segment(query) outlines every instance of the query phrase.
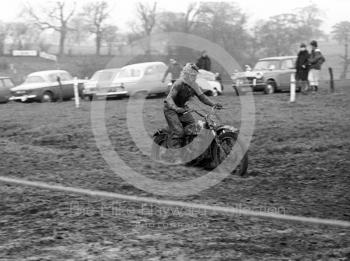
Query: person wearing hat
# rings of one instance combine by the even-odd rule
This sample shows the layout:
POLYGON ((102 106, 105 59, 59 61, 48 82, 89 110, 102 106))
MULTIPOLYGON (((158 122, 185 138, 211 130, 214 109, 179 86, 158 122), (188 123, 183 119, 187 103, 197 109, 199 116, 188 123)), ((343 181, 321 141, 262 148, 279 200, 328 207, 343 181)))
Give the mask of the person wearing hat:
POLYGON ((182 66, 174 59, 172 58, 169 60, 169 64, 167 70, 166 70, 162 79, 162 82, 165 82, 165 80, 168 74, 171 73, 171 79, 172 85, 180 76, 180 74, 182 70, 182 66))
POLYGON ((304 43, 300 44, 300 49, 297 58, 295 67, 296 69, 296 78, 295 76, 298 85, 301 89, 303 93, 306 93, 308 89, 308 83, 309 63, 309 53, 304 43))
POLYGON ((202 69, 207 71, 211 71, 211 61, 207 54, 207 53, 204 49, 201 53, 201 57, 198 59, 196 64, 199 69, 202 69))
POLYGON ((310 54, 309 59, 310 70, 308 76, 309 83, 312 89, 316 91, 318 91, 319 79, 321 67, 322 65, 325 61, 325 59, 320 50, 319 48, 318 50, 318 45, 317 41, 314 40, 310 42, 311 49, 312 49, 310 54))
POLYGON ((195 122, 194 118, 188 110, 186 103, 193 97, 196 96, 203 103, 209 106, 214 107, 221 109, 222 105, 219 103, 215 103, 208 98, 202 91, 200 87, 196 82, 196 80, 198 73, 198 68, 195 64, 187 63, 184 67, 181 73, 180 77, 173 85, 169 93, 164 102, 164 114, 170 130, 171 136, 168 144, 170 148, 180 148, 182 139, 185 134, 184 129, 187 125, 194 124, 195 122))

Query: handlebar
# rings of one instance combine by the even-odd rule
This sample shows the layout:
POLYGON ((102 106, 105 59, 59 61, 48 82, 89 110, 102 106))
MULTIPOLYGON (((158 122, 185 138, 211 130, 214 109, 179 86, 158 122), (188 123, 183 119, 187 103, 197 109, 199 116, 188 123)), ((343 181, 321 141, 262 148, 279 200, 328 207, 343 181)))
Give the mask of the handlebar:
POLYGON ((219 109, 214 106, 211 109, 211 111, 209 113, 205 114, 202 113, 197 110, 193 109, 190 109, 184 113, 184 114, 192 112, 196 113, 198 115, 203 118, 207 118, 208 116, 209 115, 213 113, 217 110, 221 110, 225 108, 221 108, 219 109))

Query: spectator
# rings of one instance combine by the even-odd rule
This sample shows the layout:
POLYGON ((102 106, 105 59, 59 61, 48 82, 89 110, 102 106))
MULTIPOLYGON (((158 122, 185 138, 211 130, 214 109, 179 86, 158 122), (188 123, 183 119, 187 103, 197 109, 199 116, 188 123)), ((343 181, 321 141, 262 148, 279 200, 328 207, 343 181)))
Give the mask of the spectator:
POLYGON ((319 79, 320 72, 322 64, 326 61, 320 50, 319 48, 318 50, 318 45, 317 41, 314 40, 310 42, 311 50, 312 48, 311 53, 309 59, 310 70, 308 76, 309 83, 312 89, 316 91, 318 91, 319 79))
POLYGON ((178 78, 179 80, 182 69, 182 66, 174 59, 170 59, 169 62, 170 62, 168 68, 165 72, 163 77, 162 82, 164 82, 168 74, 171 73, 171 82, 174 83, 178 78))
POLYGON ((306 93, 308 89, 308 84, 309 64, 309 56, 310 56, 305 44, 303 42, 300 46, 300 49, 297 58, 295 67, 296 69, 296 77, 297 85, 299 88, 300 86, 303 93, 306 93))
POLYGON ((207 54, 205 50, 203 52, 202 50, 201 57, 198 59, 196 64, 199 69, 208 70, 206 71, 211 71, 211 61, 207 54))
POLYGON ((252 69, 250 65, 245 65, 245 71, 247 72, 252 71, 252 69))

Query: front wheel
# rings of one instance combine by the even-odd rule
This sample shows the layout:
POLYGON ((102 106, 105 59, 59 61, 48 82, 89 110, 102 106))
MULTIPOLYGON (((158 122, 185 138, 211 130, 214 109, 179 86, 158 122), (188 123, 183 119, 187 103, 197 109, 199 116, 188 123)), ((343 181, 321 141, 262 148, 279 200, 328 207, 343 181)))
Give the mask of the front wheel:
POLYGON ((274 81, 268 81, 266 84, 266 86, 264 90, 264 93, 267 94, 271 94, 275 93, 276 89, 276 85, 274 81))
POLYGON ((219 142, 214 143, 212 154, 214 165, 217 167, 227 158, 233 149, 236 144, 239 145, 235 149, 233 155, 230 156, 232 163, 235 168, 231 170, 231 164, 225 164, 225 166, 228 166, 231 174, 238 174, 239 176, 243 176, 247 173, 248 165, 248 156, 246 147, 242 141, 238 137, 237 133, 230 132, 226 132, 219 135, 217 141, 219 142), (241 159, 239 163, 235 162, 239 159, 241 159))

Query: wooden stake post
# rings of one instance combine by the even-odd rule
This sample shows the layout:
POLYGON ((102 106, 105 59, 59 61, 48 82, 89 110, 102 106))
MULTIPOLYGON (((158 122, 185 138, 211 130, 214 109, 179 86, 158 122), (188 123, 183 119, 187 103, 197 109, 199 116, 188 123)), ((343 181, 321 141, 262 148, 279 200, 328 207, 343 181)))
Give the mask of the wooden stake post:
POLYGON ((330 91, 333 92, 335 91, 334 86, 334 78, 333 71, 332 67, 327 68, 329 69, 330 79, 330 91))
POLYGON ((296 90, 296 84, 295 75, 293 72, 290 77, 290 102, 295 102, 296 90))
POLYGON ((73 83, 74 89, 74 94, 75 104, 76 108, 79 108, 80 106, 80 100, 79 96, 78 83, 77 77, 74 77, 74 85, 73 83))

